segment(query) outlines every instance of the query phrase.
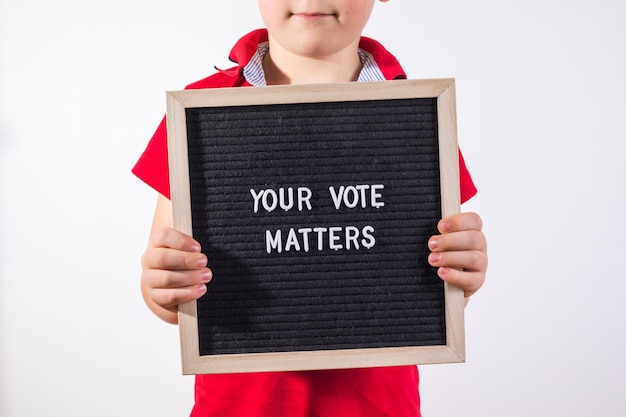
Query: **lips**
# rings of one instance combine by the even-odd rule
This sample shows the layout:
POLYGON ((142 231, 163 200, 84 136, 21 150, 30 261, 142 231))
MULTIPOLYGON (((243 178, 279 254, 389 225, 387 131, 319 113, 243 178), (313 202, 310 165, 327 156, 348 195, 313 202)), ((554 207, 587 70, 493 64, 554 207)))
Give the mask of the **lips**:
POLYGON ((298 12, 296 13, 292 13, 292 16, 312 19, 316 18, 331 17, 335 15, 334 13, 314 12, 298 12))
POLYGON ((312 17, 329 15, 328 13, 314 12, 304 12, 300 13, 295 13, 295 15, 308 16, 312 17))

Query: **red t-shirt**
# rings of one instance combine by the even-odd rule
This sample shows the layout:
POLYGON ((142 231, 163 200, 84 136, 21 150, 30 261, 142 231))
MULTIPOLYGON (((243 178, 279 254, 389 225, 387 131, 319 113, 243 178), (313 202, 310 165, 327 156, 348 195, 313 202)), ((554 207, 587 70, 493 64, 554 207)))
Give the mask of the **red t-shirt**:
MULTIPOLYGON (((278 417, 367 416, 420 417, 420 401, 418 389, 419 377, 416 365, 395 367, 336 370, 255 373, 215 375, 196 375, 195 403, 190 417, 227 416, 258 417, 278 417)), ((166 128, 164 117, 132 172, 164 196, 170 197, 166 128)), ((243 70, 255 53, 258 45, 268 39, 267 30, 257 30, 241 38, 231 51, 230 59, 238 65, 227 70, 221 70, 209 77, 189 85, 186 89, 237 87, 250 86, 243 76, 243 70)), ((386 79, 405 79, 406 75, 397 60, 379 42, 363 37, 359 47, 371 54, 386 79)), ((466 201, 477 192, 460 153, 461 201, 466 201)))

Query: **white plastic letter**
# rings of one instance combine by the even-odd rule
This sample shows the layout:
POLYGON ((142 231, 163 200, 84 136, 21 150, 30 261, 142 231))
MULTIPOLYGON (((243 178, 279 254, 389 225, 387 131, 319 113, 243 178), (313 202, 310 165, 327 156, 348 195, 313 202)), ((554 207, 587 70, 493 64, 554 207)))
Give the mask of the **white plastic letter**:
POLYGON ((285 251, 290 251, 292 247, 297 251, 300 251, 300 245, 298 241, 297 235, 294 229, 292 228, 291 228, 287 237, 285 244, 285 251))
POLYGON ((285 200, 285 189, 281 187, 279 190, 280 207, 285 211, 289 211, 293 206, 294 204, 293 193, 293 189, 294 188, 290 187, 287 189, 287 203, 285 200))
POLYGON ((371 206, 377 208, 377 209, 383 207, 384 207, 385 203, 383 201, 379 201, 380 198, 382 198, 382 194, 381 194, 376 191, 384 189, 384 185, 380 184, 376 184, 378 185, 372 185, 371 188, 371 206))
POLYGON ((362 208, 366 208, 366 202, 367 200, 366 195, 366 191, 369 187, 370 189, 369 185, 357 185, 355 188, 360 191, 360 195, 361 205, 362 208))
POLYGON ((264 193, 262 197, 262 203, 266 211, 271 212, 276 208, 278 204, 278 200, 277 195, 275 191, 271 189, 267 189, 264 193), (271 200, 271 205, 268 201, 268 196, 271 196, 272 202, 271 200))
POLYGON ((274 237, 270 231, 271 230, 266 230, 266 249, 268 254, 270 254, 272 249, 275 249, 278 253, 282 253, 282 234, 280 229, 276 231, 276 233, 274 237))
POLYGON ((360 247, 357 238, 358 240, 359 234, 359 229, 356 227, 352 226, 348 226, 345 228, 346 242, 346 249, 349 250, 351 249, 353 244, 356 250, 359 250, 360 247))
POLYGON ((342 232, 342 228, 341 227, 330 227, 329 230, 329 245, 330 249, 337 250, 343 249, 343 245, 339 244, 340 236, 336 234, 342 232))
POLYGON ((299 187, 298 190, 298 210, 302 212, 305 203, 309 211, 313 209, 312 208, 310 201, 312 194, 311 190, 309 188, 305 187, 299 187))
POLYGON ((313 231, 312 230, 311 228, 300 228, 302 229, 298 229, 298 232, 302 235, 303 241, 304 252, 309 252, 309 233, 313 231))
POLYGON ((313 229, 313 232, 317 233, 318 237, 317 241, 318 243, 318 249, 319 251, 323 250, 324 244, 324 234, 329 229, 322 227, 317 227, 313 229))
POLYGON ((361 241, 362 245, 368 249, 371 249, 375 244, 375 239, 372 233, 374 232, 374 228, 373 227, 368 225, 363 228, 362 232, 363 238, 361 241))
POLYGON ((346 207, 351 208, 355 208, 358 203, 359 197, 358 198, 358 193, 356 187, 352 186, 348 186, 345 190, 344 194, 343 195, 343 200, 346 207), (352 200, 350 201, 349 193, 350 194, 352 195, 352 200))
POLYGON ((332 198, 336 209, 339 209, 341 204, 341 200, 343 197, 343 195, 345 188, 344 186, 340 186, 338 193, 335 190, 334 186, 330 186, 329 189, 332 198))
POLYGON ((254 200, 254 213, 257 213, 258 211, 259 205, 259 201, 264 192, 264 190, 262 190, 257 194, 254 189, 250 189, 250 192, 254 200))

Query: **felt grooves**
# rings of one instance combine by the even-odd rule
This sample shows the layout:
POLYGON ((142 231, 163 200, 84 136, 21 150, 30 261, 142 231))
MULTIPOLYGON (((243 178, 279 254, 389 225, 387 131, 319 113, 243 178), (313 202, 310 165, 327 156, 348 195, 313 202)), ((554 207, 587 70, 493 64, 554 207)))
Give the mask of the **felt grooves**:
POLYGON ((427 263, 427 239, 436 232, 436 223, 441 216, 436 97, 325 103, 186 108, 193 233, 207 255, 214 275, 207 294, 197 302, 200 355, 208 355, 438 345, 446 344, 443 283, 427 263), (353 208, 336 208, 328 187, 384 185, 379 191, 384 207, 372 207, 369 192, 364 207, 359 203, 353 208), (280 187, 293 190, 293 207, 286 211, 279 206, 269 213, 260 202, 256 213, 252 193, 271 188, 278 194, 280 187), (311 209, 298 210, 297 187, 309 188, 311 209), (266 232, 274 236, 280 231, 282 250, 267 245, 266 232), (345 238, 348 231, 359 234, 358 240, 345 238), (334 228, 335 247, 329 241, 330 228, 334 228), (368 226, 372 240, 364 239, 368 226), (311 229, 304 234, 297 230, 311 229))

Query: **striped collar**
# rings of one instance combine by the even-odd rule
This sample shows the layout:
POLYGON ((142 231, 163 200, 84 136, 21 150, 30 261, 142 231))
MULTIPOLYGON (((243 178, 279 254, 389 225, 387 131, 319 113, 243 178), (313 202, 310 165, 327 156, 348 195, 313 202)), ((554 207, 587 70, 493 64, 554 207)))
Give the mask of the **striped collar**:
MULTIPOLYGON (((243 74, 248 83, 254 86, 265 86, 266 82, 262 64, 264 57, 269 49, 269 42, 261 42, 258 46, 256 51, 248 63, 243 69, 243 74)), ((359 58, 362 64, 362 69, 356 82, 380 81, 384 81, 385 78, 376 62, 371 54, 360 48, 358 50, 359 58)))

